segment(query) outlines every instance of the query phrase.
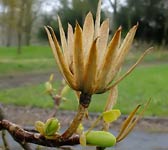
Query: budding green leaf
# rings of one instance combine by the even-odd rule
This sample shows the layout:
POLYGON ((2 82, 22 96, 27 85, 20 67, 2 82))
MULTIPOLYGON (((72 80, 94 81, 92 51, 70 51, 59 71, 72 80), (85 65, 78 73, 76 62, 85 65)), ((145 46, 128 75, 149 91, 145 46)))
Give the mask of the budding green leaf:
POLYGON ((80 123, 76 131, 77 134, 81 135, 84 129, 83 125, 80 123))
POLYGON ((35 129, 42 135, 44 135, 44 128, 45 124, 44 123, 40 121, 36 121, 35 124, 35 129))
POLYGON ((69 92, 70 88, 67 84, 66 86, 64 86, 61 92, 61 96, 63 97, 69 92))
POLYGON ((50 92, 54 89, 53 88, 51 83, 47 81, 45 84, 46 92, 50 92))
POLYGON ((120 110, 118 109, 114 109, 109 111, 103 112, 102 116, 104 121, 107 123, 113 122, 114 121, 118 119, 118 118, 121 114, 120 110))
POLYGON ((59 129, 60 128, 60 124, 58 120, 55 118, 51 118, 47 120, 44 127, 44 131, 46 136, 51 136, 55 134, 59 129))
POLYGON ((87 133, 86 136, 86 142, 89 146, 90 145, 102 147, 111 147, 115 145, 116 143, 116 139, 114 135, 108 132, 104 131, 91 131, 87 133))
POLYGON ((49 82, 52 82, 54 77, 54 74, 51 74, 49 78, 49 82))
POLYGON ((86 146, 86 135, 83 131, 82 134, 81 133, 79 141, 82 146, 86 146))

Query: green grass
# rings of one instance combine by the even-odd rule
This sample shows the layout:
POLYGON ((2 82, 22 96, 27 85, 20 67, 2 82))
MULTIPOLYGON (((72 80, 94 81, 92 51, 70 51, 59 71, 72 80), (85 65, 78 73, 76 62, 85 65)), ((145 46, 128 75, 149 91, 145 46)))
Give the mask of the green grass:
MULTIPOLYGON (((166 116, 168 113, 167 105, 168 107, 168 93, 167 95, 168 87, 167 85, 168 81, 168 63, 167 65, 168 52, 162 48, 156 47, 154 51, 145 57, 143 63, 146 64, 139 67, 128 77, 120 83, 119 88, 119 93, 118 102, 116 107, 121 109, 122 113, 127 114, 138 104, 145 103, 149 98, 153 98, 149 108, 146 113, 148 115, 166 116)), ((22 53, 18 55, 17 52, 16 47, 12 47, 8 48, 4 47, 0 47, 0 76, 16 74, 23 73, 43 72, 47 72, 52 69, 55 69, 56 64, 49 46, 28 46, 30 47, 23 46, 22 53)), ((11 104, 20 105, 24 106, 27 105, 41 107, 53 107, 53 103, 49 96, 44 93, 44 86, 41 84, 37 85, 22 87, 9 89, 5 89, 0 91, 0 101, 4 103, 11 104)), ((105 100, 107 99, 108 93, 100 95, 94 95, 89 109, 94 112, 98 112, 103 111, 103 107, 105 104, 105 100)), ((135 62, 142 53, 141 50, 146 49, 146 46, 140 45, 139 48, 133 47, 126 60, 126 65, 135 62)), ((64 109, 73 110, 77 109, 77 102, 75 99, 73 92, 69 92, 67 96, 69 100, 61 104, 60 109, 64 109)), ((56 81, 59 82, 54 87, 58 88, 60 81, 56 81)))
MULTIPOLYGON (((49 46, 43 46, 45 45, 39 46, 23 46, 22 48, 22 52, 21 54, 17 54, 17 48, 15 47, 0 47, 0 76, 4 75, 8 75, 22 73, 26 73, 40 71, 47 72, 48 70, 55 69, 56 65, 53 55, 49 46)), ((146 63, 151 63, 156 62, 154 63, 160 62, 164 62, 167 60, 168 56, 168 51, 164 50, 164 51, 160 48, 155 47, 155 51, 154 51, 150 54, 146 56, 143 62, 146 63)), ((131 51, 126 59, 126 64, 131 64, 137 60, 138 58, 142 53, 142 52, 139 47, 138 49, 133 47, 131 51)), ((145 50, 147 46, 143 46, 141 50, 145 50)))
MULTIPOLYGON (((152 98, 150 105, 146 112, 146 115, 159 116, 168 116, 168 110, 167 108, 168 104, 168 93, 167 95, 168 87, 168 64, 157 65, 141 66, 137 68, 132 74, 119 84, 119 93, 118 102, 115 107, 120 109, 123 114, 127 114, 135 108, 137 104, 142 104, 146 102, 150 98, 152 98)), ((40 83, 40 85, 17 88, 2 90, 0 92, 0 101, 4 103, 10 104, 21 105, 26 105, 42 107, 46 108, 47 107, 53 107, 53 103, 49 96, 44 93, 44 85, 40 83)), ((105 105, 105 101, 107 97, 107 92, 106 94, 94 95, 89 109, 93 112, 99 112, 103 110, 103 106, 105 105)), ((67 98, 69 99, 61 104, 60 109, 77 110, 77 102, 74 97, 73 92, 69 92, 67 98)), ((57 81, 54 86, 57 90, 60 82, 61 81, 57 81)))
POLYGON ((54 59, 50 48, 48 47, 50 46, 30 46, 28 47, 24 47, 22 48, 22 52, 21 54, 17 54, 17 51, 15 47, 11 47, 9 48, 5 47, 1 47, 0 50, 0 76, 4 75, 20 73, 26 73, 40 71, 47 71, 56 67, 56 64, 54 59))
POLYGON ((132 110, 132 106, 134 106, 137 104, 145 103, 149 98, 153 98, 149 108, 147 112, 147 114, 152 115, 164 116, 168 115, 168 108, 167 110, 168 102, 168 92, 167 94, 168 88, 168 84, 167 86, 168 80, 168 64, 163 64, 161 65, 144 67, 140 67, 138 68, 128 77, 119 85, 119 89, 120 93, 119 100, 117 106, 122 108, 122 112, 127 113, 127 112, 132 110))
POLYGON ((0 47, 0 58, 2 59, 6 58, 11 59, 23 60, 21 59, 32 59, 37 58, 35 59, 44 58, 53 58, 53 56, 51 50, 49 46, 41 45, 43 46, 37 45, 39 46, 23 46, 22 49, 21 54, 17 54, 17 47, 0 47))

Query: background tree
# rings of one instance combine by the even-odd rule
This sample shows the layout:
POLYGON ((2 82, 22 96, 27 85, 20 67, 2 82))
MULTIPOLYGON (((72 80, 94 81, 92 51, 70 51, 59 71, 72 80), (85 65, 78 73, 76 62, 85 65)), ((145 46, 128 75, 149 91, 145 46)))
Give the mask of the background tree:
POLYGON ((18 44, 17 43, 18 48, 17 49, 17 53, 20 54, 21 52, 22 38, 23 32, 23 28, 24 14, 25 8, 24 10, 25 5, 24 0, 21 0, 19 6, 20 9, 18 11, 18 16, 17 20, 18 18, 17 25, 17 29, 16 27, 17 32, 18 44))
POLYGON ((110 4, 112 9, 113 9, 113 17, 111 25, 112 23, 112 31, 114 31, 117 27, 118 24, 116 23, 117 15, 118 10, 119 0, 114 0, 112 3, 112 0, 108 0, 110 4))
POLYGON ((0 1, 1 11, 0 18, 1 26, 0 24, 1 31, 5 34, 3 34, 5 38, 4 42, 6 46, 10 46, 13 44, 17 45, 18 49, 17 52, 20 53, 21 51, 21 46, 22 44, 26 45, 30 45, 32 29, 37 16, 40 12, 40 9, 42 4, 44 0, 2 0, 0 1))
POLYGON ((6 36, 4 37, 6 37, 5 44, 6 46, 10 46, 11 44, 12 36, 13 32, 12 32, 16 27, 16 22, 15 18, 16 10, 17 1, 15 0, 2 0, 1 2, 2 10, 1 19, 2 29, 4 32, 6 36))
MULTIPOLYGON (((79 24, 82 25, 85 17, 87 13, 87 12, 91 11, 95 17, 96 14, 95 14, 97 7, 98 0, 91 1, 89 0, 71 0, 73 1, 65 0, 60 0, 60 3, 61 5, 59 9, 55 9, 52 14, 47 14, 43 15, 43 19, 42 21, 44 25, 49 25, 53 27, 55 31, 56 35, 58 35, 58 39, 59 38, 59 34, 57 18, 56 14, 58 14, 61 18, 62 24, 65 31, 67 30, 67 23, 69 23, 74 27, 76 23, 77 20, 79 24)), ((41 27, 38 34, 40 38, 46 39, 46 34, 43 27, 41 27)), ((102 20, 105 16, 105 15, 102 11, 102 20)))
POLYGON ((31 35, 32 27, 34 19, 36 16, 36 12, 34 12, 33 8, 34 0, 24 0, 25 6, 25 11, 24 15, 25 13, 24 21, 24 25, 25 39, 25 43, 27 46, 30 45, 31 35))
POLYGON ((160 0, 161 1, 153 0, 141 0, 137 1, 131 0, 127 0, 127 5, 121 7, 118 13, 117 17, 117 21, 118 25, 122 25, 124 29, 128 30, 132 25, 137 23, 138 21, 140 25, 137 33, 137 38, 144 41, 153 42, 162 43, 163 40, 167 38, 167 22, 166 24, 167 17, 165 11, 168 9, 164 7, 167 3, 166 1, 160 0))

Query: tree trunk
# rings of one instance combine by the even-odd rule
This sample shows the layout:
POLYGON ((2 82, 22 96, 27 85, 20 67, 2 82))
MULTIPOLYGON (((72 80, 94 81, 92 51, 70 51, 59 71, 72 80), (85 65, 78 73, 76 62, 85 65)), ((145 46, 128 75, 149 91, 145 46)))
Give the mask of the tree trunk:
POLYGON ((6 33, 6 46, 9 47, 11 46, 11 42, 12 36, 11 37, 12 31, 10 26, 5 30, 7 30, 6 33))
POLYGON ((29 24, 29 26, 28 24, 25 28, 25 40, 26 46, 29 46, 30 45, 31 37, 32 23, 31 21, 29 24))
POLYGON ((117 27, 116 21, 117 17, 117 9, 118 3, 117 5, 117 0, 113 0, 115 1, 113 2, 110 0, 109 1, 109 2, 113 10, 113 14, 112 25, 112 31, 115 31, 117 27))
POLYGON ((6 39, 7 37, 6 41, 6 45, 7 47, 11 46, 12 36, 12 29, 14 25, 15 27, 14 22, 15 18, 14 17, 14 10, 13 6, 10 6, 10 8, 9 13, 7 17, 8 21, 7 29, 5 30, 7 30, 6 33, 6 39))
POLYGON ((18 37, 17 51, 18 54, 21 54, 22 40, 23 35, 22 37, 23 31, 23 24, 24 10, 24 0, 22 0, 20 5, 20 9, 18 22, 17 29, 17 39, 18 37))

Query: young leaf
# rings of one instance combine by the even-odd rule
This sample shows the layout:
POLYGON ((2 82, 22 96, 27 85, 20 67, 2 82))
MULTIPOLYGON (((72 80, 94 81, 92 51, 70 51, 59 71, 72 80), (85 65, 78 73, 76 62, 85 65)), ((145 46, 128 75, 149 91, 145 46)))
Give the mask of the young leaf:
POLYGON ((55 134, 57 130, 58 131, 60 127, 60 124, 58 120, 54 118, 51 118, 47 120, 44 127, 44 131, 46 136, 50 136, 55 134))
POLYGON ((36 121, 35 124, 35 129, 42 135, 44 135, 44 128, 45 124, 44 123, 40 121, 36 121))
POLYGON ((46 92, 50 93, 53 89, 53 88, 51 83, 47 81, 45 84, 46 92))
POLYGON ((65 85, 62 90, 61 93, 61 97, 63 97, 69 92, 70 88, 68 85, 65 85))
POLYGON ((80 137, 79 141, 82 146, 86 146, 86 134, 83 132, 80 136, 80 137))
POLYGON ((49 78, 49 82, 52 82, 54 77, 54 74, 51 74, 49 78))
POLYGON ((84 130, 84 128, 82 124, 80 123, 76 131, 77 134, 81 135, 84 130))
POLYGON ((121 113, 119 109, 114 109, 109 111, 103 112, 102 117, 103 115, 103 120, 107 123, 113 122, 113 121, 117 120, 117 119, 121 114, 121 113))

